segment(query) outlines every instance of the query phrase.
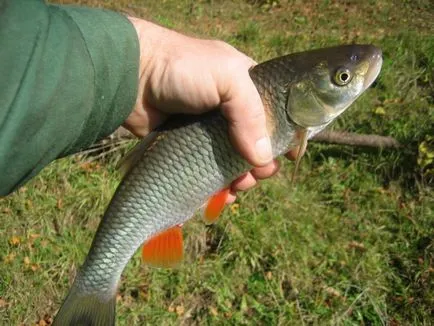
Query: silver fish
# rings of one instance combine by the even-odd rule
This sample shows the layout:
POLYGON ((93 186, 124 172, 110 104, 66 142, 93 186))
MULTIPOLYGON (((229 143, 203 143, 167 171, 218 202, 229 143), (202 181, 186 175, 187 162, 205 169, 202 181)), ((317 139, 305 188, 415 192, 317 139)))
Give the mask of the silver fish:
MULTIPOLYGON (((218 110, 199 116, 174 116, 164 125, 141 142, 129 157, 129 168, 110 203, 100 224, 87 257, 76 277, 71 289, 52 325, 115 325, 115 299, 118 284, 122 271, 139 246, 144 243, 151 243, 154 236, 161 237, 161 233, 184 223, 215 194, 228 187, 233 180, 252 168, 233 147, 228 136, 228 124, 218 110)), ((300 144, 304 147, 308 139, 323 129, 344 111, 369 87, 379 74, 382 63, 382 51, 371 45, 346 45, 286 55, 260 64, 251 69, 250 74, 261 96, 267 115, 267 123, 275 158, 300 144)), ((179 258, 179 252, 168 242, 159 246, 154 244, 150 248, 156 252, 148 261, 157 265, 168 265, 179 258)), ((172 233, 167 236, 177 238, 172 233)))

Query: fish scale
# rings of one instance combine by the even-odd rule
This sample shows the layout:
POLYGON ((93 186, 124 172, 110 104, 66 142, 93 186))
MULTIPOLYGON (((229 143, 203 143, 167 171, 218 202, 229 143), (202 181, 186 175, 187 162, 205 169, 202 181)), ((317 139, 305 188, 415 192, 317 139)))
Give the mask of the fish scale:
POLYGON ((208 197, 226 185, 232 180, 247 170, 249 166, 233 148, 227 136, 227 121, 218 113, 212 113, 206 118, 182 127, 163 131, 141 161, 131 170, 120 186, 104 217, 101 227, 92 245, 92 249, 76 281, 80 283, 79 287, 88 293, 100 293, 102 287, 109 289, 113 288, 113 280, 119 278, 123 268, 115 268, 120 260, 131 256, 147 237, 174 224, 182 224, 193 215, 195 210, 200 207, 208 197), (93 275, 99 270, 105 270, 104 278, 98 273, 98 282, 95 282, 95 277, 87 278, 88 275, 93 275), (108 255, 97 248, 112 248, 108 255), (125 240, 125 229, 129 237, 125 240), (190 140, 194 138, 196 145, 190 140), (149 225, 154 225, 150 231, 149 225), (216 157, 227 158, 222 160, 216 157), (226 141, 220 141, 224 137, 226 141))
MULTIPOLYGON (((76 278, 68 295, 55 320, 53 325, 113 325, 115 317, 115 294, 122 271, 139 246, 159 232, 184 223, 214 194, 227 186, 251 167, 232 146, 228 133, 228 123, 219 111, 215 110, 199 116, 175 116, 139 144, 135 152, 140 154, 121 182, 102 219, 88 255, 76 278)), ((307 136, 312 136, 330 123, 370 85, 378 74, 381 66, 381 51, 370 45, 350 45, 298 53, 274 59, 256 66, 250 71, 250 75, 263 101, 274 157, 281 155, 300 143, 298 132, 308 130, 307 136), (353 74, 347 88, 338 86, 334 79, 338 78, 343 66, 347 74, 353 74), (293 119, 294 115, 298 119, 296 124, 293 119), (313 120, 316 125, 309 125, 313 120)))

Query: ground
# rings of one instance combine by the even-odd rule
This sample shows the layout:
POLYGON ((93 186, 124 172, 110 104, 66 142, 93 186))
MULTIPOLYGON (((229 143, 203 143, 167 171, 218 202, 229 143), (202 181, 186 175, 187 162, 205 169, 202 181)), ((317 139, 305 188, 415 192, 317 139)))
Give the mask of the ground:
MULTIPOLYGON (((282 54, 324 46, 355 42, 372 43, 382 48, 384 56, 383 70, 377 82, 333 125, 332 129, 396 137, 404 146, 398 150, 370 150, 345 146, 310 144, 295 185, 289 183, 294 164, 282 161, 284 167, 277 176, 240 197, 236 203, 230 206, 217 224, 207 227, 197 218, 186 225, 186 262, 176 270, 156 270, 143 265, 137 255, 129 264, 122 278, 117 304, 119 325, 374 325, 429 325, 433 324, 434 290, 433 282, 434 266, 434 197, 432 192, 434 143, 434 7, 430 1, 342 1, 322 0, 308 1, 226 1, 101 1, 64 1, 107 8, 136 15, 192 35, 223 39, 260 61, 282 54)), ((78 155, 54 162, 18 192, 0 201, 0 325, 47 325, 67 292, 74 275, 86 254, 98 223, 119 180, 114 165, 123 149, 88 163, 89 158, 78 155)))

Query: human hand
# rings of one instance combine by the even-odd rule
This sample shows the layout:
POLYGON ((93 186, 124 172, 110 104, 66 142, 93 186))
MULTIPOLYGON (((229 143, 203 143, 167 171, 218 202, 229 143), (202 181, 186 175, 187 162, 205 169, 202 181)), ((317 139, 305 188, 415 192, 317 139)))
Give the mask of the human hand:
MULTIPOLYGON (((254 186, 258 180, 270 177, 278 171, 279 165, 272 157, 271 146, 266 126, 266 115, 260 97, 254 84, 247 71, 256 64, 252 59, 238 51, 230 45, 220 41, 204 40, 189 37, 140 19, 129 17, 138 34, 140 46, 139 89, 134 109, 123 125, 137 136, 143 137, 158 126, 171 114, 177 113, 200 114, 219 107, 228 121, 231 140, 240 153, 254 168, 233 182, 229 202, 234 200, 236 191, 246 190, 254 186)), ((290 159, 295 157, 296 150, 288 154, 290 159)))

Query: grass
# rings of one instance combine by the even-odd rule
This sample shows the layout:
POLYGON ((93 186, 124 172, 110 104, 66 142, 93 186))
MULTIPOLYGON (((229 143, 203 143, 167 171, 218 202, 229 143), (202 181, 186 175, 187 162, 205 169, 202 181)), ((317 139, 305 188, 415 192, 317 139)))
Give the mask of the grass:
MULTIPOLYGON (((284 167, 277 176, 240 197, 236 204, 231 205, 216 225, 207 228, 198 218, 186 225, 186 262, 177 270, 155 270, 141 264, 139 257, 134 257, 124 273, 118 295, 118 325, 125 325, 372 325, 432 325, 434 318, 434 247, 434 197, 432 191, 434 112, 434 8, 430 1, 293 1, 266 0, 258 1, 90 1, 62 1, 105 7, 137 15, 189 34, 226 40, 259 61, 286 53, 322 46, 353 42, 372 42, 384 50, 384 66, 378 82, 347 112, 333 125, 334 129, 394 136, 405 146, 399 150, 366 150, 341 146, 311 144, 302 164, 296 186, 288 181, 294 165, 282 161, 284 167)), ((54 162, 23 188, 0 202, 0 324, 5 325, 43 325, 48 323, 66 294, 75 272, 85 257, 100 218, 119 180, 114 163, 120 154, 116 153, 108 159, 86 164, 82 156, 74 156, 54 162)))

